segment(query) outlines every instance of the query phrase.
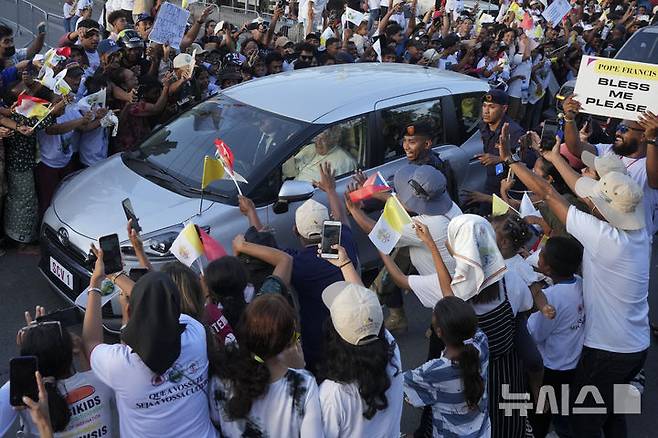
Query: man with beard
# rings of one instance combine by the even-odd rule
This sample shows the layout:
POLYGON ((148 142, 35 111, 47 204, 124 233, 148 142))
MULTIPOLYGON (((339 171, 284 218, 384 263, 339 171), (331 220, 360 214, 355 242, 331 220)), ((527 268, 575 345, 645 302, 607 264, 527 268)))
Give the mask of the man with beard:
POLYGON ((576 120, 581 104, 571 96, 564 101, 565 125, 565 142, 570 152, 579 158, 585 150, 597 156, 611 153, 620 157, 626 167, 627 172, 638 184, 643 190, 644 194, 645 220, 647 233, 651 236, 655 233, 658 220, 655 216, 656 208, 658 204, 658 164, 658 152, 656 148, 656 137, 658 133, 658 116, 648 112, 643 114, 638 121, 624 120, 618 124, 615 134, 615 140, 613 144, 599 144, 593 145, 581 140, 576 120))
POLYGON ((14 65, 23 60, 32 59, 34 55, 40 52, 44 45, 46 33, 46 24, 42 22, 37 27, 37 36, 27 48, 17 50, 14 43, 13 29, 3 24, 0 24, 0 67, 6 68, 14 65))

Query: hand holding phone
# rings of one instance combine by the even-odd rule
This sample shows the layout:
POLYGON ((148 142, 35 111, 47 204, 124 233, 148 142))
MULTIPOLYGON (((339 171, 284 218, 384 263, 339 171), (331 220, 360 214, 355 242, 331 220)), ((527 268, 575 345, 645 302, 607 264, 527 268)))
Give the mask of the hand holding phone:
POLYGON ((139 221, 135 213, 129 198, 127 198, 122 201, 122 206, 127 220, 132 220, 131 224, 131 228, 135 230, 138 233, 142 231, 142 229, 139 224, 139 221))
POLYGON ((341 243, 341 236, 342 224, 338 221, 324 221, 322 235, 320 257, 327 259, 338 259, 338 250, 331 247, 341 243))
POLYGON ((38 363, 36 356, 23 356, 10 359, 10 405, 18 407, 25 406, 22 400, 23 396, 28 397, 33 400, 38 400, 38 388, 35 375, 38 363))
POLYGON ((555 145, 555 139, 558 133, 559 127, 557 121, 553 120, 546 120, 544 123, 541 136, 540 145, 541 150, 552 150, 555 145))

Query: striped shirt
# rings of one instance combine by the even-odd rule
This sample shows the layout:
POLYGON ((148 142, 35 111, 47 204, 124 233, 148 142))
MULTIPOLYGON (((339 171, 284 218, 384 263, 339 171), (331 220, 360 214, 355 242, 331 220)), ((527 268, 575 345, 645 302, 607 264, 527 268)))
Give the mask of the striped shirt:
POLYGON ((491 426, 488 411, 487 384, 489 354, 487 337, 479 328, 473 339, 476 347, 480 352, 480 372, 485 384, 485 389, 476 409, 469 409, 463 394, 464 387, 460 370, 457 364, 443 356, 429 361, 418 368, 404 372, 404 391, 407 402, 416 407, 431 405, 433 416, 433 438, 440 438, 464 437, 463 438, 487 437, 491 436, 491 426))

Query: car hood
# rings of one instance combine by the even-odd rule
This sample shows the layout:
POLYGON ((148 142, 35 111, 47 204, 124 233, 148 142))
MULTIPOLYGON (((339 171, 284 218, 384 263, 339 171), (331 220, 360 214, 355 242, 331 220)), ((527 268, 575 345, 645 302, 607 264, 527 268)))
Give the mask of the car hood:
MULTIPOLYGON (((161 187, 136 173, 126 166, 118 154, 109 159, 89 168, 66 180, 59 189, 53 201, 53 209, 59 219, 77 233, 94 240, 101 236, 118 233, 121 241, 128 238, 126 230, 126 218, 121 203, 126 198, 130 198, 133 208, 142 228, 142 234, 148 233, 186 221, 199 212, 199 199, 183 196, 161 187)), ((204 201, 204 211, 212 206, 212 202, 204 201)))

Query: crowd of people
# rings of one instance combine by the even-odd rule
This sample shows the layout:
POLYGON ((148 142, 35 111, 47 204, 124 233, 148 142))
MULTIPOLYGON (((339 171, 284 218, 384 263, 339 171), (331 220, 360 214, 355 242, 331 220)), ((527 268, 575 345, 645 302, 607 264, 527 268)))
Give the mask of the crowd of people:
POLYGON ((148 40, 162 2, 142 8, 146 2, 107 1, 99 23, 89 0, 65 1, 66 30, 57 47, 42 55, 46 29, 40 25, 36 39, 25 49, 15 50, 12 28, 0 25, 0 189, 5 241, 33 253, 40 221, 60 181, 72 172, 137 147, 159 125, 223 89, 259 77, 323 65, 362 62, 409 63, 466 74, 490 82, 481 104, 480 134, 485 150, 476 158, 488 171, 482 192, 459 193, 450 167, 432 149, 435 128, 430 120, 414 120, 400 133, 407 163, 397 171, 389 188, 358 202, 349 194, 363 188, 369 175, 357 171, 345 197, 336 191, 335 170, 326 159, 313 173, 314 185, 327 196, 328 206, 310 198, 295 210, 296 248, 280 248, 248 197, 237 198, 249 227, 233 239, 233 254, 208 261, 201 274, 176 261, 154 272, 139 235, 129 223, 127 229, 137 260, 148 273, 136 281, 123 271, 105 274, 104 253, 93 245, 96 261, 88 288, 83 324, 67 327, 61 321, 35 322, 47 313, 39 306, 16 335, 21 356, 37 356, 38 401, 25 397, 26 410, 11 409, 9 382, 0 389, 0 435, 6 434, 19 420, 22 436, 227 437, 399 437, 403 403, 423 410, 414 437, 545 437, 551 430, 560 437, 626 437, 625 415, 613 412, 616 384, 626 384, 640 395, 651 334, 648 299, 652 239, 657 227, 658 189, 658 116, 648 111, 631 121, 583 115, 578 96, 559 95, 560 134, 551 147, 542 147, 539 135, 546 111, 552 109, 558 86, 576 78, 582 54, 612 57, 632 34, 658 17, 650 3, 623 0, 575 1, 563 21, 548 24, 541 14, 548 5, 540 0, 501 3, 496 15, 465 9, 461 1, 449 0, 421 12, 416 1, 276 3, 271 23, 258 19, 241 27, 211 19, 213 5, 192 16, 178 48, 148 40), (377 223, 370 216, 393 197, 409 215, 393 254, 380 253, 381 269, 375 276, 362 271, 355 234, 372 232, 377 223), (433 311, 426 335, 427 362, 404 365, 395 335, 406 330, 405 290, 433 311), (118 288, 123 323, 119 343, 104 343, 101 296, 108 285, 118 288), (324 221, 342 223, 336 258, 323 258, 319 251, 324 221), (568 404, 569 416, 546 401, 547 387, 568 404), (520 400, 534 403, 528 413, 504 407, 520 400), (299 24, 283 28, 276 24, 285 15, 299 24), (594 386, 597 396, 576 400, 580 393, 594 386), (501 198, 508 207, 500 214, 491 209, 501 198), (574 406, 604 410, 572 414, 574 406), (526 197, 534 211, 524 214, 526 197), (48 110, 34 116, 39 104, 48 110))

